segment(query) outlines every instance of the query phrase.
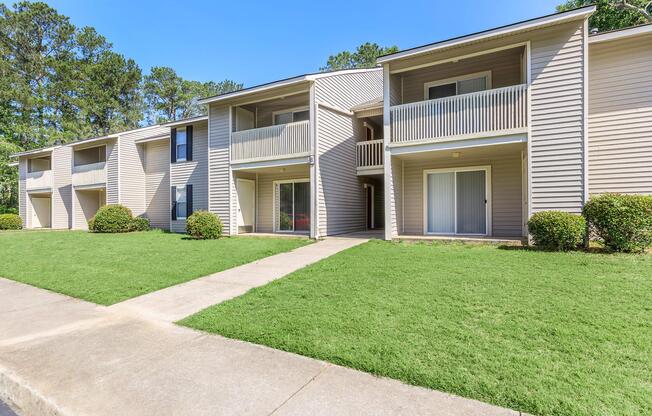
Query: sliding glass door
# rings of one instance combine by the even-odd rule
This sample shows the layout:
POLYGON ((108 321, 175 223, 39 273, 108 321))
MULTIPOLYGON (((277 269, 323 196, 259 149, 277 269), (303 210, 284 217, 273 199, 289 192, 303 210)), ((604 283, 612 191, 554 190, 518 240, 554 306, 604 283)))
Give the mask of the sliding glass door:
POLYGON ((425 213, 424 217, 425 223, 424 231, 428 234, 458 234, 481 235, 489 234, 489 167, 485 168, 465 168, 442 170, 424 171, 424 179, 425 213))
POLYGON ((275 216, 275 230, 282 232, 309 232, 310 228, 310 183, 306 180, 298 180, 294 181, 275 182, 275 199, 276 203, 275 216))

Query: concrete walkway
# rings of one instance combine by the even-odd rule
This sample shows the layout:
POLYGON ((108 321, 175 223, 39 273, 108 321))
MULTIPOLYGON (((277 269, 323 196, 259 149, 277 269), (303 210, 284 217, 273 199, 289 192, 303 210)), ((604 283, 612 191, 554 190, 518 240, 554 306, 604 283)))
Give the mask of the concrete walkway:
POLYGON ((291 251, 264 258, 247 264, 134 298, 111 306, 110 310, 139 317, 167 322, 175 322, 210 306, 241 295, 252 288, 261 286, 311 264, 344 250, 366 242, 368 238, 352 236, 354 237, 331 237, 291 251))

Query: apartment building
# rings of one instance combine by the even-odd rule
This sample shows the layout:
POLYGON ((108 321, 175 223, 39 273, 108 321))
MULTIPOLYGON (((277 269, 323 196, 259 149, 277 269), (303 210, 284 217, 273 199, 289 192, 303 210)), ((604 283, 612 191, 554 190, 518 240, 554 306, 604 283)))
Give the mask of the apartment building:
POLYGON ((596 8, 589 6, 410 49, 379 58, 379 68, 302 75, 202 100, 209 115, 19 154, 20 186, 20 213, 27 228, 47 227, 85 229, 89 218, 105 203, 122 203, 137 215, 148 217, 155 227, 183 233, 187 216, 196 209, 205 209, 220 215, 227 235, 250 233, 294 233, 318 237, 368 229, 384 229, 385 237, 440 235, 515 238, 527 237, 526 221, 534 212, 551 209, 579 213, 590 195, 605 192, 652 193, 652 25, 593 35, 589 34, 588 19, 596 8))

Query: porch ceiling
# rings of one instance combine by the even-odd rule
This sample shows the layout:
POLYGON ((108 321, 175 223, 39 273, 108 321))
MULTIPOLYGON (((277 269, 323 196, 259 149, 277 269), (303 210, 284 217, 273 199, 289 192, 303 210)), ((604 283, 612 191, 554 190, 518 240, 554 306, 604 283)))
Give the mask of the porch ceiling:
POLYGON ((448 150, 442 150, 414 153, 405 154, 394 156, 402 160, 414 161, 433 160, 447 160, 459 162, 468 159, 489 158, 507 155, 508 154, 518 154, 527 148, 525 143, 514 143, 510 144, 498 145, 448 150), (458 157, 453 157, 453 153, 459 153, 458 157))
POLYGON ((244 169, 238 170, 235 172, 266 174, 305 174, 309 173, 309 164, 304 163, 302 164, 289 165, 281 166, 267 167, 244 169))

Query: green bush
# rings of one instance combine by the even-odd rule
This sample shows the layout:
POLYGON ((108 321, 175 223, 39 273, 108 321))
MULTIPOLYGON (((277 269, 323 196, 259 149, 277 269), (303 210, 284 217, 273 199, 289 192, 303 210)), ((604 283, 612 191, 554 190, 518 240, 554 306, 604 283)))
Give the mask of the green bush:
POLYGON ((146 218, 142 217, 136 217, 132 219, 131 231, 147 231, 151 230, 150 220, 146 218))
POLYGON ((88 223, 90 231, 100 233, 120 233, 132 231, 133 223, 133 216, 130 209, 121 205, 106 205, 100 208, 92 219, 88 223))
POLYGON ((642 252, 652 245, 652 196, 611 194, 604 194, 592 198, 584 205, 583 214, 588 222, 591 233, 603 241, 605 246, 610 250, 624 252, 642 252))
POLYGON ((0 215, 3 214, 14 214, 18 215, 18 209, 16 208, 3 205, 0 205, 0 215))
POLYGON ((18 230, 22 229, 22 220, 20 216, 10 213, 5 214, 0 214, 0 230, 18 230))
POLYGON ((548 250, 566 251, 574 249, 582 244, 586 235, 586 222, 583 217, 565 212, 553 211, 543 211, 534 214, 528 222, 528 229, 533 238, 535 246, 548 250))
POLYGON ((223 226, 220 218, 216 215, 207 211, 198 210, 192 213, 186 220, 186 230, 188 235, 198 239, 218 239, 222 234, 222 230, 223 226))

